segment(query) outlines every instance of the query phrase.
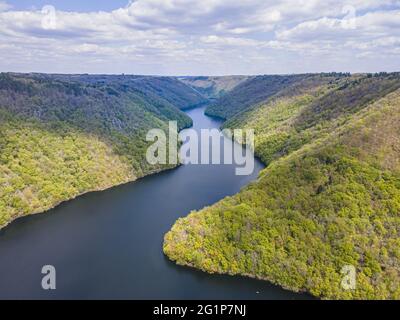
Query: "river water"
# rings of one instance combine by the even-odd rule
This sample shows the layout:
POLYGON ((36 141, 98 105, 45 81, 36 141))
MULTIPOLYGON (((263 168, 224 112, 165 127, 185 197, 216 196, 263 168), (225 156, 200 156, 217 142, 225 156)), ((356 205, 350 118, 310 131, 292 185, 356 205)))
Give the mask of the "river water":
MULTIPOLYGON (((162 250, 163 237, 178 218, 186 216, 189 212, 214 203, 226 196, 235 194, 244 186, 256 178, 263 165, 256 160, 254 173, 249 176, 235 176, 235 165, 183 165, 177 169, 146 177, 138 181, 101 192, 90 193, 60 205, 46 213, 22 218, 0 231, 0 299, 308 299, 307 295, 292 293, 262 281, 222 275, 210 275, 191 269, 177 266, 164 256, 162 250), (46 291, 41 288, 41 270, 44 265, 53 265, 56 269, 56 290, 46 291)), ((204 115, 204 107, 186 112, 194 121, 194 130, 220 127, 222 122, 204 115)), ((232 143, 227 138, 223 143, 232 143)))

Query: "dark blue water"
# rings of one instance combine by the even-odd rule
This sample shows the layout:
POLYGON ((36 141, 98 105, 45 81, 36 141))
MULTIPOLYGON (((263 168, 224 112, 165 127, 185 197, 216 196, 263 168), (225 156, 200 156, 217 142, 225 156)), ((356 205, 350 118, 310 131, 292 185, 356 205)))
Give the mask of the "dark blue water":
MULTIPOLYGON (((226 196, 235 194, 245 185, 256 178, 263 165, 256 161, 254 173, 250 176, 236 176, 234 165, 185 165, 174 170, 147 177, 136 182, 101 192, 88 194, 63 204, 45 214, 31 216, 19 219, 0 232, 0 298, 37 299, 242 299, 304 299, 309 297, 289 292, 265 282, 245 278, 220 275, 210 275, 194 270, 177 266, 164 256, 162 250, 163 237, 179 217, 185 216, 191 211, 214 203, 226 196), (41 286, 42 275, 41 270, 44 265, 54 265, 56 269, 57 289, 52 291, 44 291, 41 286)), ((220 127, 221 122, 204 116, 204 108, 187 111, 193 119, 195 129, 220 127)))

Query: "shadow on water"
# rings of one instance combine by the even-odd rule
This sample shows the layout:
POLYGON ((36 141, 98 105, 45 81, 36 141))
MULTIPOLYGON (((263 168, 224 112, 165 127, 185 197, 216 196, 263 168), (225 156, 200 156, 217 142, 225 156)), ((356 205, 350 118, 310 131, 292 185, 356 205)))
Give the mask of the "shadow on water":
MULTIPOLYGON (((263 165, 256 160, 254 173, 249 176, 236 176, 234 165, 185 165, 173 170, 146 177, 138 181, 101 192, 89 193, 71 201, 66 202, 44 214, 30 216, 19 219, 0 231, 0 298, 37 299, 310 299, 308 295, 293 293, 263 281, 224 275, 209 275, 193 269, 176 266, 163 255, 162 249, 163 237, 178 218, 186 216, 191 210, 197 210, 214 203, 226 196, 235 194, 245 185, 256 179, 263 165), (44 265, 54 265, 57 272, 57 290, 46 291, 41 288, 41 270, 44 265)), ((221 121, 204 116, 204 107, 187 111, 194 121, 194 129, 209 128, 219 128, 221 121)))

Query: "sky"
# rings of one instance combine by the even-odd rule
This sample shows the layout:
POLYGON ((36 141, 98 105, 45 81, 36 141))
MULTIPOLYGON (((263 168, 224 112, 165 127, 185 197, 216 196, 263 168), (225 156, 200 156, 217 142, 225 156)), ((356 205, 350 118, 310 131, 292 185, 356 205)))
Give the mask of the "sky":
POLYGON ((91 1, 73 0, 56 1, 28 0, 0 0, 0 72, 95 73, 120 74, 178 75, 227 75, 284 74, 318 72, 361 72, 400 71, 400 0, 195 0, 95 0, 91 1))

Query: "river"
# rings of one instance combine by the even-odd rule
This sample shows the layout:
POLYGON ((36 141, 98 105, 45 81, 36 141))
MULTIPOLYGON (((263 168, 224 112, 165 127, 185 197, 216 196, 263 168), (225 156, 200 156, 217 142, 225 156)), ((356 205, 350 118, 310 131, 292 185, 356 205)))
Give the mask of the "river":
MULTIPOLYGON (((0 299, 308 299, 307 295, 293 293, 263 281, 222 275, 210 275, 191 269, 177 266, 164 256, 162 250, 163 237, 178 218, 186 216, 189 212, 214 203, 226 196, 235 194, 244 186, 256 178, 263 165, 256 160, 254 173, 249 176, 236 176, 234 165, 183 165, 177 169, 146 177, 135 182, 100 192, 90 193, 71 201, 66 202, 44 214, 34 215, 19 219, 0 231, 0 299), (53 265, 56 269, 56 290, 44 291, 41 286, 42 275, 41 270, 44 265, 53 265)), ((194 121, 194 129, 219 128, 222 122, 204 115, 204 108, 197 108, 186 112, 194 121)), ((226 139, 223 143, 233 143, 226 139)))

